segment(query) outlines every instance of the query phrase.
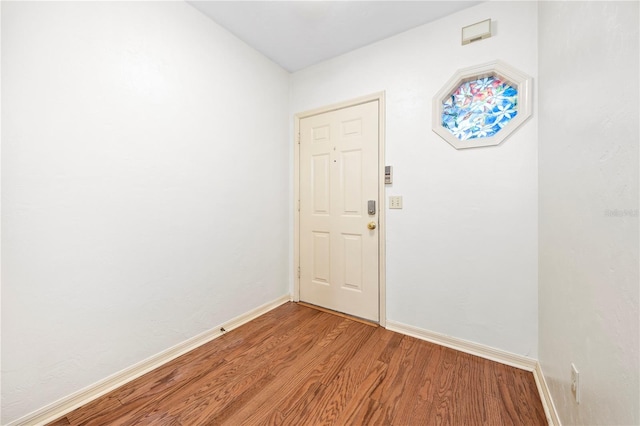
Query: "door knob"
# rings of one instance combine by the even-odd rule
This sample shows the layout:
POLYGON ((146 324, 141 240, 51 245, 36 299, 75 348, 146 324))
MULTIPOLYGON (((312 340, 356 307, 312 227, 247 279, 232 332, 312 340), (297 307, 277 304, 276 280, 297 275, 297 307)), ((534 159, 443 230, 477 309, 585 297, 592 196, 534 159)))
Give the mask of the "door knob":
POLYGON ((369 228, 367 229, 374 230, 376 227, 376 222, 372 221, 370 222, 369 222, 367 226, 369 228))

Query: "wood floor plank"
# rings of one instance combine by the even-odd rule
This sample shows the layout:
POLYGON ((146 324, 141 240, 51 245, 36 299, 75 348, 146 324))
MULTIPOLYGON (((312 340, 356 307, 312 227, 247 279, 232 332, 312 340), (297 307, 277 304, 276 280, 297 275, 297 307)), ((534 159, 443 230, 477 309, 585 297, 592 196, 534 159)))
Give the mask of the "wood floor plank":
POLYGON ((251 346, 274 334, 274 323, 289 319, 289 323, 296 323, 310 320, 318 314, 312 310, 299 310, 290 304, 286 304, 279 309, 274 310, 240 327, 238 333, 229 333, 182 356, 94 401, 68 414, 69 418, 73 424, 84 425, 101 425, 110 424, 117 418, 121 423, 128 417, 144 414, 143 410, 149 404, 171 393, 175 393, 180 387, 194 379, 194 371, 214 371, 225 363, 225 357, 232 357, 236 352, 241 353, 245 351, 247 346, 251 346), (105 406, 105 401, 118 400, 120 404, 113 402, 105 406))
POLYGON ((408 336, 404 336, 400 345, 389 361, 388 368, 384 380, 371 396, 376 399, 381 403, 383 408, 382 419, 385 424, 393 424, 393 420, 397 413, 399 403, 402 399, 415 401, 416 393, 407 392, 407 388, 411 383, 408 379, 412 371, 419 363, 418 340, 408 336))
POLYGON ((424 341, 417 341, 417 354, 414 367, 407 378, 406 394, 412 396, 407 398, 401 398, 398 403, 397 411, 393 419, 393 423, 403 425, 415 420, 419 410, 426 412, 428 406, 431 402, 429 391, 424 392, 432 383, 431 379, 434 375, 436 371, 437 362, 439 358, 440 346, 424 341), (426 393, 426 397, 422 396, 426 393))
POLYGON ((352 382, 348 384, 352 388, 344 390, 347 402, 335 424, 348 424, 353 422, 357 414, 368 402, 370 398, 362 398, 363 395, 369 396, 374 393, 386 376, 388 367, 388 363, 380 361, 380 355, 388 349, 389 343, 395 334, 383 329, 379 329, 374 334, 345 368, 353 370, 352 382))
POLYGON ((455 386, 453 395, 455 407, 453 418, 452 420, 454 424, 469 418, 478 419, 479 424, 488 424, 485 403, 485 394, 482 388, 482 373, 481 363, 479 358, 469 354, 458 352, 456 359, 457 373, 455 386))
POLYGON ((68 413, 66 417, 68 418, 72 425, 91 425, 108 424, 109 420, 119 418, 119 414, 117 414, 111 417, 102 415, 105 413, 120 413, 123 406, 114 393, 109 393, 104 396, 95 400, 80 408, 68 413))
POLYGON ((500 399, 503 405, 503 419, 507 419, 514 424, 522 424, 525 420, 525 414, 518 404, 518 391, 514 386, 514 380, 509 371, 507 366, 499 365, 495 366, 497 380, 496 383, 498 387, 500 399))
MULTIPOLYGON (((275 417, 284 417, 296 403, 309 392, 316 394, 320 379, 330 365, 329 359, 331 354, 334 350, 334 346, 339 347, 349 342, 351 336, 344 333, 340 336, 332 340, 328 346, 324 338, 313 348, 307 352, 299 354, 294 361, 299 368, 292 368, 288 365, 281 365, 275 379, 265 387, 262 393, 253 398, 237 410, 228 420, 229 424, 260 424, 273 414, 260 409, 265 403, 278 408, 274 409, 275 417)), ((326 314, 319 319, 323 328, 317 331, 317 336, 326 336, 341 324, 350 324, 340 317, 326 314)), ((276 422, 275 418, 269 422, 276 422)))
POLYGON ((65 416, 51 423, 49 423, 49 426, 64 426, 71 425, 71 424, 67 417, 65 416))
POLYGON ((291 381, 287 389, 285 398, 280 399, 276 405, 276 409, 279 414, 281 419, 277 424, 284 424, 286 418, 295 419, 303 411, 308 410, 311 406, 311 401, 306 398, 311 394, 310 390, 306 395, 301 395, 296 391, 296 387, 302 389, 313 389, 313 399, 314 401, 320 398, 326 390, 326 386, 327 378, 335 376, 345 361, 345 354, 357 345, 361 344, 361 340, 354 340, 351 335, 347 333, 343 333, 340 337, 327 346, 318 346, 314 354, 317 359, 307 364, 307 366, 296 372, 296 379, 291 381))
POLYGON ((315 313, 304 321, 294 324, 289 327, 281 327, 272 330, 272 335, 254 345, 247 347, 242 351, 235 351, 228 355, 220 368, 212 371, 207 371, 184 384, 179 392, 173 392, 165 396, 159 401, 150 403, 156 407, 152 409, 148 406, 143 410, 146 414, 142 416, 134 416, 122 425, 148 424, 148 418, 161 412, 165 412, 169 415, 179 415, 181 422, 188 424, 197 424, 200 419, 208 417, 232 402, 234 398, 249 388, 254 381, 262 380, 264 376, 269 374, 270 365, 275 365, 289 357, 295 357, 295 351, 308 346, 313 338, 314 323, 313 319, 321 314, 315 313), (305 335, 303 331, 308 327, 305 335))
POLYGON ((485 400, 486 420, 483 424, 489 426, 498 424, 504 426, 518 426, 509 419, 504 417, 503 414, 504 409, 502 403, 499 399, 492 396, 487 396, 485 400))
POLYGON ((298 404, 292 408, 283 420, 283 425, 298 425, 301 421, 305 424, 313 423, 318 421, 316 413, 320 404, 328 398, 332 390, 327 388, 338 377, 340 372, 345 364, 349 361, 369 337, 374 333, 376 329, 366 325, 347 320, 349 324, 357 333, 345 344, 332 351, 327 359, 326 365, 322 374, 318 379, 321 386, 314 400, 304 405, 298 404))
POLYGON ((350 315, 344 314, 340 312, 325 308, 315 305, 303 302, 298 302, 298 305, 315 309, 327 313, 345 318, 368 325, 374 327, 380 327, 377 323, 362 318, 356 317, 350 315))
POLYGON ((213 425, 433 425, 545 425, 546 420, 532 373, 510 367, 359 322, 292 303, 288 303, 196 349, 52 422, 49 426, 80 425, 166 425, 170 426, 213 425))
POLYGON ((416 400, 415 404, 408 415, 401 419, 407 422, 412 421, 418 424, 427 424, 430 419, 429 416, 435 395, 438 388, 440 375, 440 370, 444 357, 448 349, 441 346, 431 344, 425 348, 425 358, 429 358, 419 379, 420 382, 418 387, 416 400))
MULTIPOLYGON (((122 402, 121 406, 113 406, 108 409, 99 406, 97 410, 90 406, 100 400, 90 403, 88 409, 80 409, 75 412, 89 411, 93 413, 92 417, 82 422, 74 411, 68 415, 73 424, 92 425, 110 424, 116 419, 122 424, 130 423, 134 424, 156 414, 150 407, 161 406, 158 402, 169 396, 183 394, 181 388, 201 379, 203 375, 219 375, 219 379, 224 379, 224 374, 235 365, 227 363, 226 358, 239 359, 244 356, 250 356, 260 343, 280 338, 287 330, 280 328, 274 329, 274 324, 286 318, 279 312, 272 312, 239 328, 237 333, 229 333, 153 371, 109 394, 108 399, 113 395, 122 402)), ((314 318, 319 314, 312 310, 300 310, 292 311, 284 308, 282 313, 289 312, 293 318, 287 325, 302 324, 314 318)))
POLYGON ((513 382, 511 382, 511 389, 517 389, 517 403, 520 411, 524 412, 527 419, 533 419, 541 417, 545 418, 544 409, 540 400, 534 401, 530 401, 529 395, 537 393, 537 388, 532 372, 519 370, 508 376, 513 377, 513 382))
POLYGON ((350 359, 343 366, 335 377, 328 383, 321 397, 317 401, 313 409, 308 411, 308 419, 321 424, 342 424, 358 407, 356 394, 369 394, 377 387, 383 378, 387 369, 387 365, 375 359, 377 353, 382 351, 384 339, 381 339, 389 332, 380 329, 375 331, 350 359))
POLYGON ((455 408, 453 400, 456 380, 456 365, 457 351, 449 348, 444 348, 441 361, 436 371, 437 380, 436 385, 433 391, 429 412, 427 416, 428 420, 434 424, 453 424, 452 420, 455 408))
MULTIPOLYGON (((263 401, 264 397, 269 397, 268 403, 273 405, 278 398, 274 398, 273 392, 283 393, 282 387, 287 384, 295 383, 296 377, 300 375, 301 371, 295 368, 290 368, 296 365, 304 365, 305 359, 308 365, 313 365, 313 361, 318 357, 317 349, 323 339, 322 336, 346 323, 344 321, 334 322, 333 316, 326 318, 324 314, 319 316, 312 328, 305 334, 297 335, 296 341, 306 341, 306 347, 298 349, 292 352, 295 356, 280 359, 276 359, 268 365, 268 371, 274 378, 264 385, 261 393, 262 397, 257 398, 257 404, 253 402, 255 398, 250 398, 246 400, 246 404, 236 404, 235 402, 210 419, 216 424, 228 419, 231 424, 235 421, 230 419, 237 412, 242 410, 246 407, 244 410, 245 414, 258 404, 263 401)), ((295 390, 293 386, 289 386, 290 389, 295 390)), ((242 419, 244 423, 248 419, 242 419)), ((242 412, 238 415, 242 416, 242 412)))
POLYGON ((487 361, 482 364, 483 387, 486 394, 495 398, 500 398, 500 391, 498 386, 497 379, 501 371, 498 367, 502 367, 501 363, 487 361))
MULTIPOLYGON (((388 365, 376 360, 375 360, 366 371, 366 375, 360 383, 352 385, 355 387, 353 392, 346 400, 345 406, 337 417, 335 424, 358 424, 358 419, 361 414, 369 411, 369 404, 374 400, 363 396, 371 394, 380 384, 383 381, 387 371, 388 365), (366 410, 362 411, 364 407, 366 410)), ((376 401, 374 402, 378 405, 381 405, 376 401)))

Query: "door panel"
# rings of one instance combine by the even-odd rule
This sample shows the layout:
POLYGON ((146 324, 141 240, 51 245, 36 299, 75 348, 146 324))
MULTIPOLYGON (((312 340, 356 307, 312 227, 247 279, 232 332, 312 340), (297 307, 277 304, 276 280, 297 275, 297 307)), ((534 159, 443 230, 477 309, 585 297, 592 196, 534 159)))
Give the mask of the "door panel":
POLYGON ((343 248, 344 280, 344 287, 354 290, 362 291, 362 270, 363 266, 362 261, 362 237, 359 235, 353 235, 343 234, 343 248))
POLYGON ((313 163, 311 172, 313 177, 312 185, 313 207, 314 214, 323 214, 328 215, 330 211, 330 158, 328 154, 323 154, 319 155, 315 155, 312 159, 313 163))
POLYGON ((345 152, 342 157, 340 179, 341 177, 341 185, 343 200, 342 204, 343 208, 342 214, 347 215, 361 215, 362 199, 362 153, 359 151, 353 151, 351 152, 345 152))
POLYGON ((330 236, 328 232, 313 232, 313 251, 312 255, 313 269, 313 275, 312 279, 315 284, 328 284, 330 281, 330 236))
POLYGON ((378 229, 368 229, 369 221, 377 224, 378 212, 374 215, 368 215, 367 204, 369 200, 378 201, 378 142, 378 100, 305 118, 300 120, 300 300, 374 321, 379 321, 379 260, 378 229))

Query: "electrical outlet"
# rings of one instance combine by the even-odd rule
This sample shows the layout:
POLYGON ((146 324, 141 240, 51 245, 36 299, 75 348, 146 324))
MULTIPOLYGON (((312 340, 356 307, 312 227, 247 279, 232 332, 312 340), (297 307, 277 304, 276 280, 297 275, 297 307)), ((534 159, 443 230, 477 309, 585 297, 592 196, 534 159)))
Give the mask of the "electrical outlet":
POLYGON ((580 403, 580 391, 579 372, 576 367, 575 364, 571 363, 571 386, 572 392, 574 395, 575 399, 578 404, 580 403))
POLYGON ((389 199, 389 208, 392 209, 402 209, 402 196, 390 196, 389 199))

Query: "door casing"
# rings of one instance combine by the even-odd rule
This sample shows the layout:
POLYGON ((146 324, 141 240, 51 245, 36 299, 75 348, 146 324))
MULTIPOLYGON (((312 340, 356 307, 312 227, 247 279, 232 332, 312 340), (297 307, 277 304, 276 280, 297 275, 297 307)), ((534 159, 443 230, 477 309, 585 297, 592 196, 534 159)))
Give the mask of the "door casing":
POLYGON ((294 121, 294 196, 293 204, 294 208, 294 287, 293 300, 297 302, 300 298, 300 212, 299 208, 300 192, 300 121, 307 117, 358 105, 378 100, 378 163, 378 232, 378 246, 379 310, 379 325, 386 327, 386 254, 385 250, 386 244, 386 208, 384 175, 385 163, 385 92, 379 92, 373 94, 315 109, 295 114, 294 121))

